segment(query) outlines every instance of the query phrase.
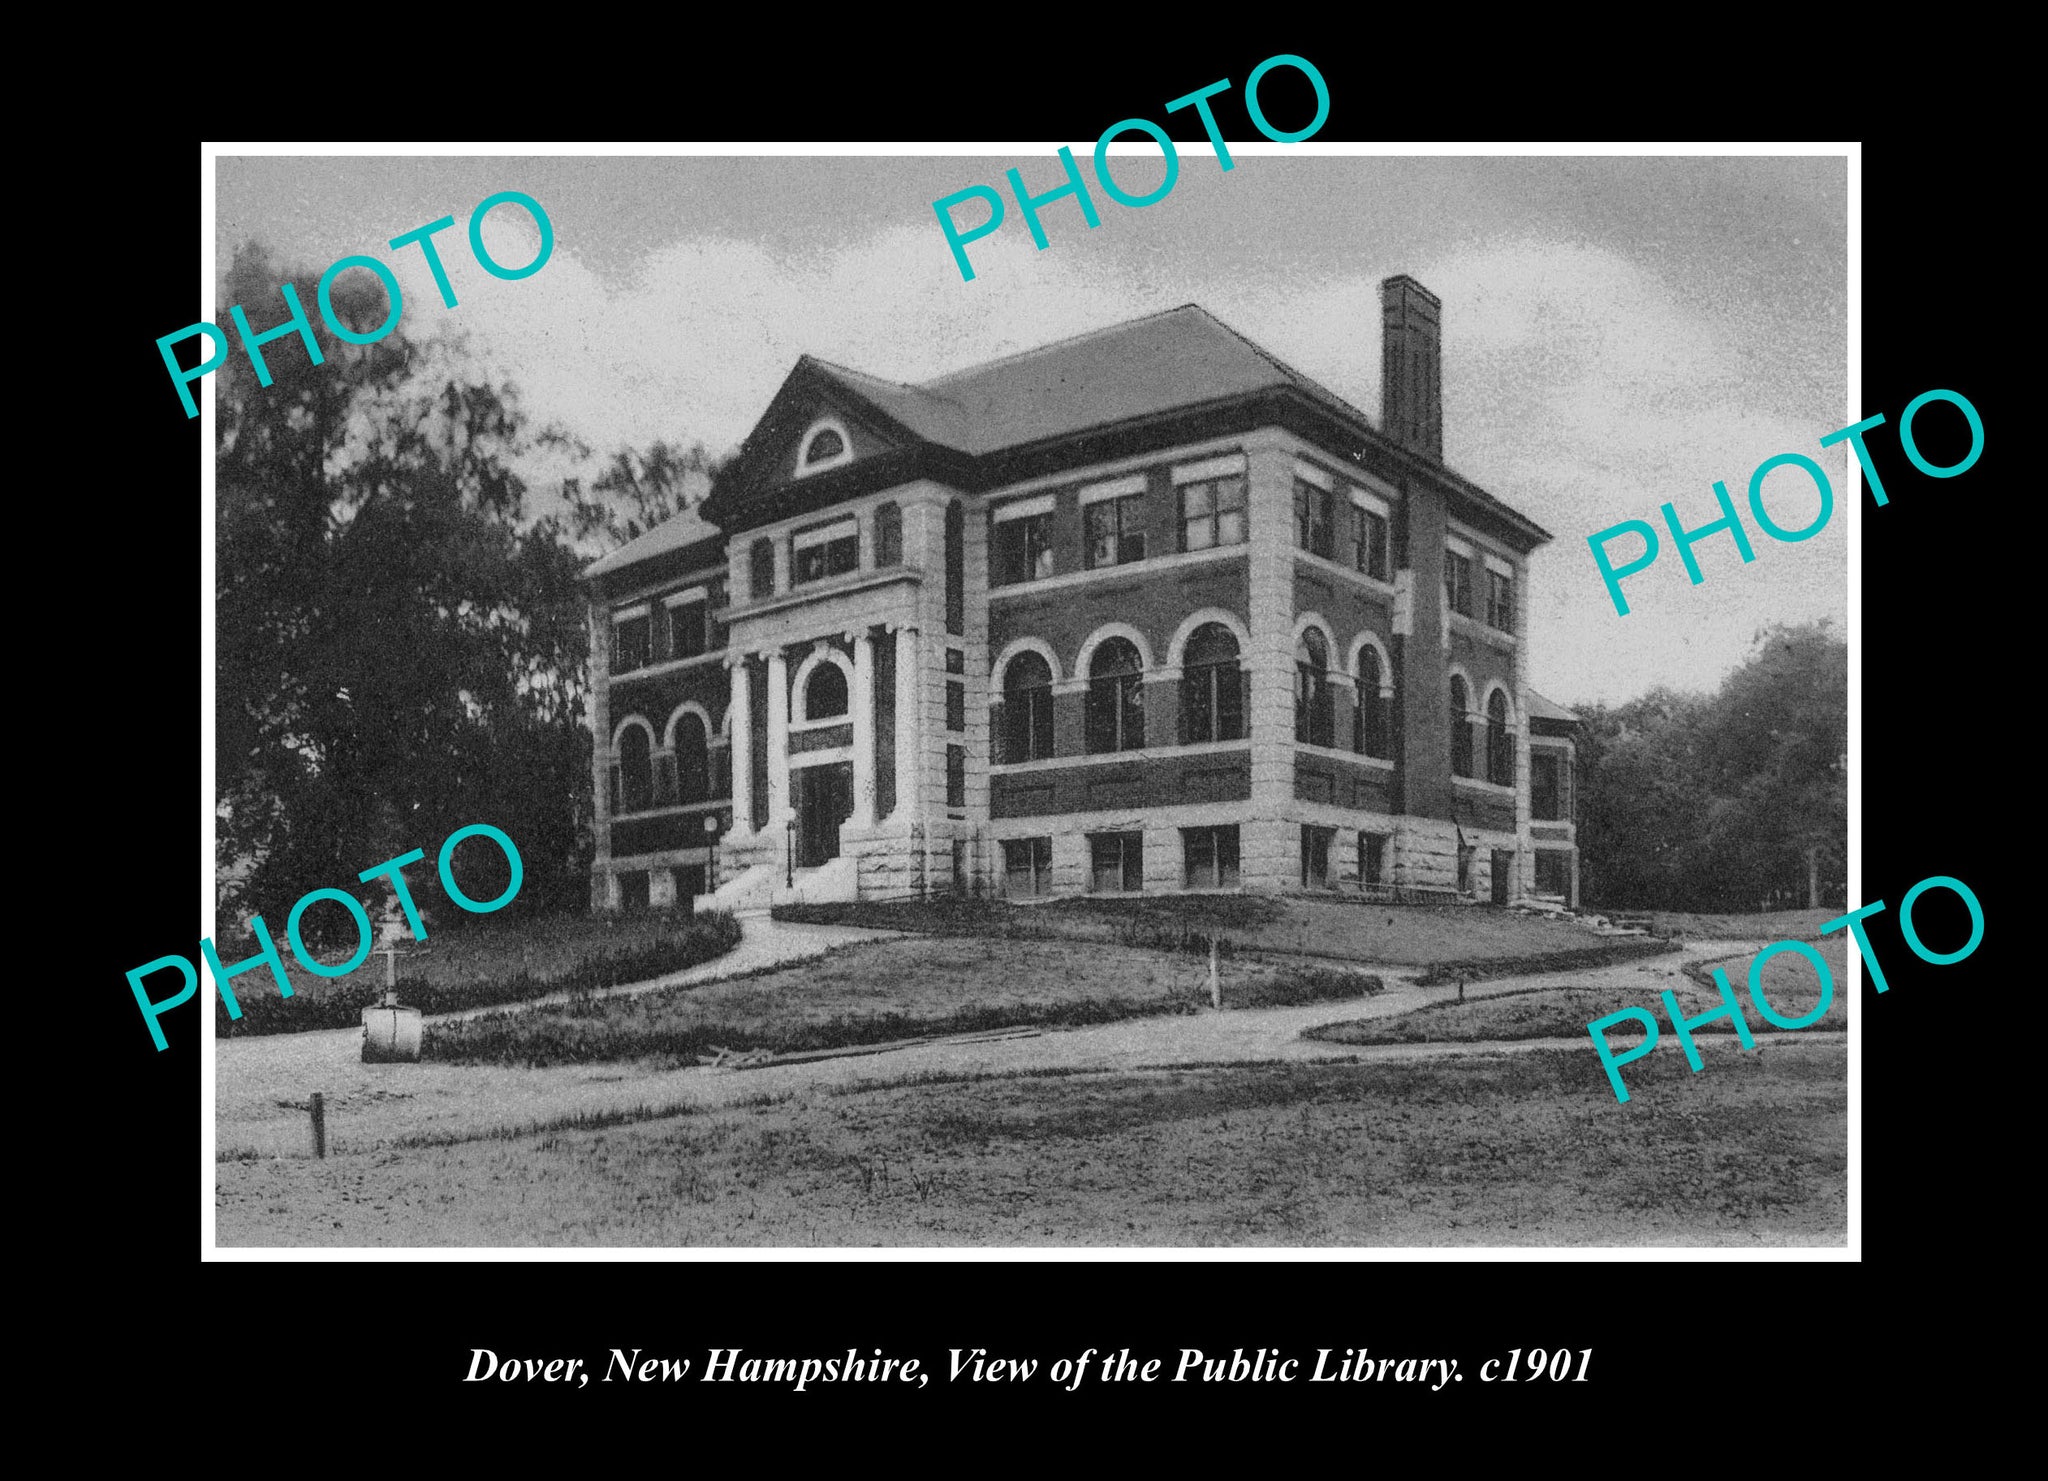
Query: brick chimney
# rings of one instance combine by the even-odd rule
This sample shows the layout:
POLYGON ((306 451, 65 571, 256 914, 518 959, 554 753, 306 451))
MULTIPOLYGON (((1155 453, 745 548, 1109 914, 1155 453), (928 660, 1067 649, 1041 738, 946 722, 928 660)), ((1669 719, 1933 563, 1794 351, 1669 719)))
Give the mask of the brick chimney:
POLYGON ((1442 424, 1440 358, 1440 300, 1412 278, 1400 274, 1383 280, 1381 287, 1383 318, 1383 399, 1382 430, 1403 445, 1440 463, 1442 456, 1442 424))

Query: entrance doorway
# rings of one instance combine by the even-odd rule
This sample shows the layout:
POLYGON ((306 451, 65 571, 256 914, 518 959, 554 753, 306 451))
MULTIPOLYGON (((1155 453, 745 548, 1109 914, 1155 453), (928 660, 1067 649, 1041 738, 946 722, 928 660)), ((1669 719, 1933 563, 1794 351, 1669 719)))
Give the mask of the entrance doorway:
POLYGON ((1511 851, 1493 849, 1491 857, 1491 892, 1492 904, 1503 905, 1509 903, 1515 854, 1511 851))
POLYGON ((799 768, 792 771, 797 823, 798 867, 817 867, 840 854, 840 826, 852 812, 852 764, 836 763, 799 768))

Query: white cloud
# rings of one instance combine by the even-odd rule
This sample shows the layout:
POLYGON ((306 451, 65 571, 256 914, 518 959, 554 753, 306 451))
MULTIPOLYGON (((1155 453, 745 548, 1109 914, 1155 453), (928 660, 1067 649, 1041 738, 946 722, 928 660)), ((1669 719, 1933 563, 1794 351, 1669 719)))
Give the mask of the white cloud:
MULTIPOLYGON (((727 451, 745 434, 802 352, 911 382, 1194 299, 1291 364, 1377 417, 1380 349, 1378 279, 1407 270, 1445 301, 1446 460, 1553 531, 1533 567, 1533 673, 1561 699, 1618 699, 1660 681, 1706 687, 1739 658, 1763 617, 1846 616, 1845 456, 1817 448, 1842 403, 1841 376, 1758 374, 1773 328, 1740 302, 1692 302, 1643 266, 1604 249, 1561 240, 1489 240, 1422 262, 1363 263, 1342 277, 1195 276, 1167 265, 1114 267, 1074 232, 1037 251, 1023 232, 1000 232, 970 248, 978 280, 964 283, 933 227, 883 229, 828 253, 779 254, 754 243, 703 235, 648 254, 628 282, 607 282, 558 241, 552 260, 530 279, 498 281, 472 261, 460 224, 440 241, 460 307, 444 310, 416 251, 399 254, 411 332, 456 331, 477 364, 514 382, 536 423, 560 423, 601 453, 664 439, 727 451), (1725 534, 1697 547, 1709 580, 1691 588, 1668 536, 1658 564, 1628 584, 1632 615, 1617 618, 1587 551, 1586 536, 1630 517, 1660 524, 1657 507, 1669 499, 1689 527, 1715 517, 1711 483, 1721 478, 1744 513, 1750 469, 1783 450, 1813 455, 1836 477, 1836 520, 1803 545, 1776 544, 1751 527, 1757 560, 1742 566, 1725 534)), ((486 245, 498 262, 529 262, 539 243, 523 212, 503 206, 485 224, 486 245)), ((1789 473, 1770 490, 1781 523, 1802 524, 1813 504, 1789 473)), ((556 457, 526 470, 539 488, 574 470, 556 457)), ((1821 346, 1812 363, 1840 366, 1839 347, 1821 346)))

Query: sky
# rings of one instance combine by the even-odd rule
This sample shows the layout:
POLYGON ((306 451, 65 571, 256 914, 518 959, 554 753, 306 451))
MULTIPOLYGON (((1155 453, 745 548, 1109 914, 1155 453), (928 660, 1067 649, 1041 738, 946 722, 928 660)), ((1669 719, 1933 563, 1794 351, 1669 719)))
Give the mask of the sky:
MULTIPOLYGON (((342 255, 376 255, 398 271, 408 334, 447 337, 482 372, 513 383, 535 423, 560 425, 601 455, 661 439, 724 454, 744 437, 803 352, 906 383, 1184 303, 1194 302, 1379 421, 1379 280, 1407 272, 1443 300, 1444 461, 1552 532, 1530 562, 1530 671, 1536 687, 1559 702, 1619 702, 1659 685, 1709 690, 1741 660, 1766 622, 1847 621, 1848 446, 1819 449, 1818 438, 1867 413, 1847 407, 1847 172, 1842 158, 1407 158, 1233 148, 1234 170, 1184 144, 1175 188, 1155 205, 1132 210, 1094 191, 1101 225, 1089 230, 1071 198, 1043 208, 1048 247, 1036 249, 1014 201, 1001 230, 967 247, 977 277, 962 281, 931 204, 973 183, 1005 188, 1010 167, 1038 194, 1064 179, 1051 151, 994 157, 370 158, 221 157, 215 238, 220 270, 248 243, 288 269, 318 271, 342 255), (1835 483, 1836 513, 1815 537, 1790 545, 1764 537, 1746 511, 1751 470, 1783 451, 1814 457, 1835 483), (506 188, 527 192, 548 212, 554 255, 533 277, 500 281, 474 263, 464 228, 479 201, 506 188), (1647 519, 1664 534, 1661 558, 1625 585, 1631 613, 1615 613, 1586 540, 1623 519, 1647 519), (1725 533, 1694 547, 1707 580, 1692 587, 1657 509, 1670 501, 1688 529, 1716 518, 1716 479, 1744 512, 1756 558, 1746 565, 1725 533), (417 248, 391 251, 388 240, 444 215, 457 223, 437 238, 459 306, 444 308, 417 248)), ((530 219, 508 204, 485 218, 485 247, 508 267, 532 261, 539 241, 530 219)), ((1771 475, 1766 504, 1780 527, 1798 530, 1818 513, 1818 492, 1794 468, 1771 475)), ((1111 155, 1118 184, 1138 196, 1163 178, 1157 148, 1132 144, 1111 155)), ((566 475, 595 473, 555 455, 522 469, 543 501, 566 475)), ((282 318, 281 302, 244 306, 258 330, 282 318)), ((1641 549, 1631 537, 1614 542, 1617 563, 1641 549)), ((987 214, 979 204, 959 208, 963 229, 987 214)))

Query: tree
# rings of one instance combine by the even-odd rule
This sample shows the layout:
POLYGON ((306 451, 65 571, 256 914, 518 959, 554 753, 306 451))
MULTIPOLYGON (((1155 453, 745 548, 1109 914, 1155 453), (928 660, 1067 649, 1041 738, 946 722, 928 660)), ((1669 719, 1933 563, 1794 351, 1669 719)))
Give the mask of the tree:
POLYGON ((1711 761, 1706 784, 1729 802, 1717 818, 1717 841, 1728 850, 1748 850, 1772 862, 1776 876, 1804 873, 1808 906, 1819 905, 1821 870, 1838 875, 1846 867, 1847 646, 1822 624, 1800 627, 1776 625, 1758 632, 1753 657, 1729 678, 1717 697, 1705 739, 1711 761))
POLYGON ((1587 896, 1616 906, 1746 908, 1799 882, 1810 906, 1820 904, 1822 875, 1839 880, 1846 870, 1847 645, 1824 622, 1805 626, 1774 625, 1759 631, 1750 657, 1709 697, 1660 690, 1618 707, 1585 706, 1579 748, 1581 807, 1578 835, 1587 896))
MULTIPOLYGON (((645 450, 620 449, 591 482, 587 495, 575 479, 568 482, 563 490, 571 508, 573 531, 579 539, 602 534, 615 549, 701 501, 720 465, 699 442, 683 450, 659 439, 645 450)), ((577 443, 572 451, 586 458, 591 450, 577 443)))
MULTIPOLYGON (((582 898, 589 857, 589 738, 579 723, 587 653, 578 557, 555 518, 522 524, 525 487, 512 467, 535 440, 509 388, 479 382, 464 370, 458 345, 407 340, 402 328, 375 346, 345 345, 314 319, 324 363, 314 366, 296 337, 264 346, 274 384, 264 388, 240 355, 219 374, 216 753, 225 902, 275 915, 308 889, 330 885, 376 899, 358 872, 413 848, 427 849, 426 872, 409 871, 423 906, 440 899, 431 861, 442 837, 468 823, 492 822, 519 844, 527 877, 517 904, 531 908, 582 898)), ((227 294, 265 327, 258 304, 283 309, 277 276, 260 252, 244 249, 229 272, 227 294)), ((343 322, 373 329, 386 315, 381 288, 340 281, 333 297, 343 322)), ((489 899, 494 850, 469 844, 457 858, 466 893, 489 899)), ((315 281, 300 274, 295 287, 309 309, 317 302, 315 281)))

